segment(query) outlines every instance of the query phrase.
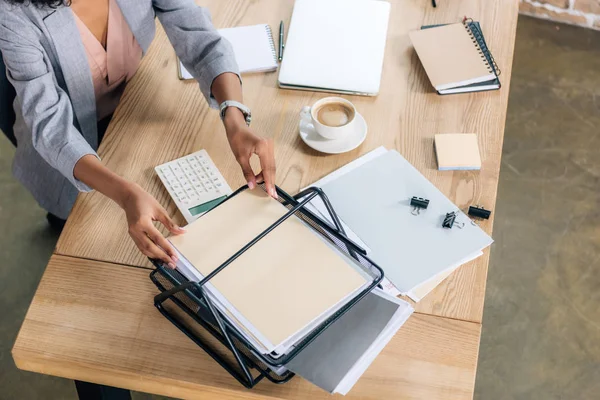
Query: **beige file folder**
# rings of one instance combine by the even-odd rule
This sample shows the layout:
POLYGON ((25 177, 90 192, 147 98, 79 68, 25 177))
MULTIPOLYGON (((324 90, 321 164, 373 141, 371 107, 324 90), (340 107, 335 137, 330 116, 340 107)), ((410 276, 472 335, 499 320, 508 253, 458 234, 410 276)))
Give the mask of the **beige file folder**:
MULTIPOLYGON (((263 335, 274 344, 280 344, 365 284, 365 279, 346 260, 296 217, 292 216, 243 254, 211 280, 215 288, 263 335)), ((171 237, 170 240, 178 251, 205 277, 266 228, 286 213, 287 209, 277 201, 267 196, 261 188, 243 191, 187 226, 185 234, 171 237)))
POLYGON ((491 80, 497 78, 483 56, 476 42, 471 36, 469 30, 463 23, 456 23, 433 28, 410 31, 409 37, 432 84, 437 91, 491 80))

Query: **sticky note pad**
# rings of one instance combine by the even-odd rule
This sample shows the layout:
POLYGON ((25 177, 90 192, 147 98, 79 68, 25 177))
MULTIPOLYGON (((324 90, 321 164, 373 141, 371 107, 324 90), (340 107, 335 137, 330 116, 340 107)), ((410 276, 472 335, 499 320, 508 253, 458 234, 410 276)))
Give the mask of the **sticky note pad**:
POLYGON ((435 143, 435 151, 437 156, 438 166, 439 170, 481 170, 481 161, 476 134, 436 134, 434 139, 435 143))

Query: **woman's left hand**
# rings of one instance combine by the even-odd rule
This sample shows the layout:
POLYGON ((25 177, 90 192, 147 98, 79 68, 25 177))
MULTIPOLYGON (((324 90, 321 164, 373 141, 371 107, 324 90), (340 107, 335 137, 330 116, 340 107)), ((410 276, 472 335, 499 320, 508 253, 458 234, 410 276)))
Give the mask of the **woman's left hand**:
POLYGON ((254 188, 258 182, 264 181, 267 192, 272 198, 277 198, 275 187, 276 172, 273 141, 256 135, 246 124, 242 113, 236 108, 230 107, 227 111, 224 122, 228 140, 233 153, 241 167, 242 171, 250 189, 254 188), (260 158, 261 172, 256 175, 250 164, 250 159, 254 153, 260 158))

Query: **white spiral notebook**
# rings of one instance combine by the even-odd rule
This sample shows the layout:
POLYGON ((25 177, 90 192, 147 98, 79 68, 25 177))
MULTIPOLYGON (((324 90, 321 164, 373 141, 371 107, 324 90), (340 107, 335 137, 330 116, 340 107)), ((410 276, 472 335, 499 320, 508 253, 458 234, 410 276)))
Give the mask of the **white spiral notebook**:
MULTIPOLYGON (((231 43, 241 74, 250 73, 275 71, 278 65, 277 58, 277 54, 270 25, 265 24, 219 29, 218 32, 231 43)), ((179 62, 179 76, 181 80, 194 79, 192 75, 185 68, 181 62, 179 62)))

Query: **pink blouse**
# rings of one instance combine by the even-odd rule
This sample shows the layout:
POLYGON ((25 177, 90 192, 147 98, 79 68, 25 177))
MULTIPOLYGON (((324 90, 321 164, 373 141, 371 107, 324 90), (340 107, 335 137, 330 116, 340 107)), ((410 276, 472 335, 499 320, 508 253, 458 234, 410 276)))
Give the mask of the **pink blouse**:
POLYGON ((86 52, 94 86, 97 108, 97 117, 99 121, 110 115, 115 111, 126 84, 133 76, 137 70, 142 56, 142 50, 135 38, 120 9, 115 0, 109 0, 108 25, 106 50, 102 45, 75 13, 75 20, 86 52))

